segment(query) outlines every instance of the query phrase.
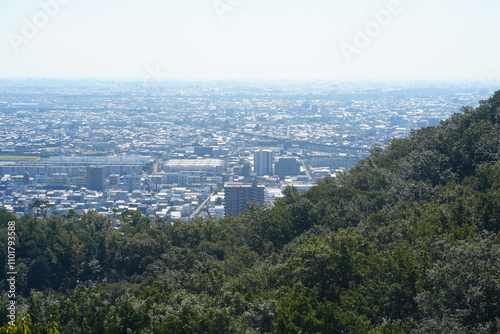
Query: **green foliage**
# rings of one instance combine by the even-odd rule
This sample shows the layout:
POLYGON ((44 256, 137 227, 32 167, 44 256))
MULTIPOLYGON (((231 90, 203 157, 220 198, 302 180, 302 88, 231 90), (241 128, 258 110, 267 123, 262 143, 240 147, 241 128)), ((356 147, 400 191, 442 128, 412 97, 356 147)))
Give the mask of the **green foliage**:
POLYGON ((0 207, 0 226, 6 226, 6 224, 10 221, 17 221, 17 219, 16 215, 9 211, 5 208, 4 207, 0 207))
MULTIPOLYGON (((385 334, 408 333, 498 333, 500 329, 500 154, 500 91, 475 109, 465 108, 438 126, 413 131, 408 138, 391 140, 385 149, 374 147, 370 156, 336 179, 326 178, 303 195, 291 186, 271 209, 251 205, 238 217, 154 225, 139 211, 128 210, 117 216, 122 228, 116 229, 117 221, 93 213, 46 216, 50 203, 36 202, 37 216, 18 219, 0 207, 0 240, 6 241, 8 220, 16 220, 17 289, 19 315, 13 328, 8 328, 5 296, 0 306, 0 333, 356 333, 385 334)), ((6 292, 5 278, 0 283, 6 292)))

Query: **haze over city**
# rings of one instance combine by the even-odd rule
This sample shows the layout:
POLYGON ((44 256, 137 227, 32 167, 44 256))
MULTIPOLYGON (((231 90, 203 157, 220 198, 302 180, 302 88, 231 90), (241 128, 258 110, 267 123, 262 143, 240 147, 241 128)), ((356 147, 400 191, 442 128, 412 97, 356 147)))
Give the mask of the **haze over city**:
POLYGON ((352 80, 375 79, 417 80, 428 79, 452 80, 459 79, 491 81, 500 78, 500 69, 492 66, 500 56, 500 24, 496 16, 500 11, 500 2, 492 0, 467 1, 393 0, 355 1, 323 0, 308 1, 290 0, 195 0, 145 1, 47 0, 7 1, 0 1, 0 78, 100 78, 141 80, 150 76, 161 80, 176 79, 295 79, 352 80))
POLYGON ((0 280, 0 333, 64 334, 141 333, 366 333, 421 334, 437 333, 500 334, 500 49, 500 1, 496 0, 85 0, 0 0, 0 258, 4 265, 0 280))
POLYGON ((496 64, 500 54, 500 24, 496 18, 500 5, 492 0, 469 1, 389 0, 358 1, 318 0, 310 2, 294 0, 163 0, 129 1, 32 0, 20 2, 0 1, 0 189, 0 204, 19 215, 34 213, 32 204, 45 199, 54 205, 51 210, 63 213, 93 210, 112 217, 119 210, 138 209, 152 219, 187 220, 195 217, 236 214, 245 203, 232 193, 232 183, 248 186, 257 181, 261 186, 258 202, 270 207, 290 184, 303 192, 324 178, 344 172, 369 153, 372 146, 383 146, 390 138, 407 136, 412 129, 435 125, 465 105, 475 106, 494 92, 500 77, 496 64))

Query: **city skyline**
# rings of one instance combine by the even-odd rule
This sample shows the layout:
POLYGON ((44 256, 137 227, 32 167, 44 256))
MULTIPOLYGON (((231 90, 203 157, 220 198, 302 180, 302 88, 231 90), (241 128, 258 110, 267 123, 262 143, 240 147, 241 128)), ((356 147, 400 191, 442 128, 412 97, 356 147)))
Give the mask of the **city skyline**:
POLYGON ((234 79, 323 80, 456 80, 460 79, 486 82, 499 81, 500 69, 493 66, 500 55, 500 46, 492 42, 500 38, 500 24, 494 15, 499 12, 500 4, 492 0, 441 2, 406 0, 375 0, 361 3, 319 0, 307 3, 303 1, 223 0, 160 1, 148 0, 139 5, 135 2, 110 0, 103 4, 95 1, 59 0, 0 2, 0 63, 0 78, 81 78, 142 80, 146 81, 234 79))
POLYGON ((227 184, 251 184, 255 181, 264 186, 264 205, 271 206, 287 187, 292 185, 300 192, 306 191, 323 179, 345 171, 369 154, 374 146, 383 147, 389 138, 406 137, 412 129, 435 125, 465 105, 474 106, 491 95, 489 89, 481 85, 461 84, 436 84, 369 83, 357 84, 311 83, 307 84, 215 82, 211 83, 174 83, 152 86, 122 83, 56 80, 0 80, 0 114, 1 118, 0 147, 0 205, 20 216, 34 213, 32 206, 38 200, 48 201, 52 205, 46 213, 56 212, 60 214, 81 213, 93 210, 113 218, 118 210, 139 210, 153 221, 159 217, 170 221, 200 217, 222 216, 230 212, 236 215, 248 194, 226 197, 223 190, 227 184))

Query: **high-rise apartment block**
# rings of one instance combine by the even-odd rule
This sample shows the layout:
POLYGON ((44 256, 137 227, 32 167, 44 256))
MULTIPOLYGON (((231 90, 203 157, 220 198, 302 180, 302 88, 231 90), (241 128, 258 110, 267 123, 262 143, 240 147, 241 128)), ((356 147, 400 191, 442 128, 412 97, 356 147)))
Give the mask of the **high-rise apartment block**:
POLYGON ((104 167, 102 166, 90 166, 86 168, 87 174, 86 176, 87 180, 87 188, 90 190, 100 191, 104 191, 105 184, 105 180, 104 167))
POLYGON ((236 216, 242 211, 246 209, 248 202, 254 202, 260 205, 264 205, 264 197, 265 189, 264 185, 258 185, 255 181, 253 184, 231 183, 227 183, 224 188, 225 192, 225 215, 227 216, 231 215, 236 216))
POLYGON ((259 176, 269 175, 273 175, 273 152, 270 150, 260 150, 254 152, 254 172, 259 176))
POLYGON ((279 176, 282 179, 286 177, 287 176, 296 176, 300 174, 300 162, 294 157, 283 157, 278 159, 278 160, 275 164, 275 174, 279 176))

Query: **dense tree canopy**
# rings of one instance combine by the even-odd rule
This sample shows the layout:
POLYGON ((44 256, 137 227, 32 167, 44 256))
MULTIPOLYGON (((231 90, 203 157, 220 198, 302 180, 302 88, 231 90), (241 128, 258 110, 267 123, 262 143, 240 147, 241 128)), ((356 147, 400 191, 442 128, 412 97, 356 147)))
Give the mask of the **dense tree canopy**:
MULTIPOLYGON (((374 147, 371 155, 337 178, 328 178, 302 195, 290 187, 271 209, 252 207, 236 218, 151 225, 151 221, 136 210, 118 215, 123 227, 115 230, 116 221, 94 213, 46 216, 42 211, 34 217, 26 216, 16 222, 17 242, 17 317, 15 326, 7 326, 7 298, 4 294, 0 314, 2 333, 170 333, 500 333, 500 96, 498 92, 475 109, 465 108, 437 126, 413 131, 408 138, 391 140, 385 148, 374 147)), ((0 209, 0 239, 6 244, 7 222, 16 218, 4 209, 0 209)), ((1 279, 2 291, 7 291, 7 279, 1 279)), ((3 247, 0 251, 5 259, 7 250, 3 247)))

